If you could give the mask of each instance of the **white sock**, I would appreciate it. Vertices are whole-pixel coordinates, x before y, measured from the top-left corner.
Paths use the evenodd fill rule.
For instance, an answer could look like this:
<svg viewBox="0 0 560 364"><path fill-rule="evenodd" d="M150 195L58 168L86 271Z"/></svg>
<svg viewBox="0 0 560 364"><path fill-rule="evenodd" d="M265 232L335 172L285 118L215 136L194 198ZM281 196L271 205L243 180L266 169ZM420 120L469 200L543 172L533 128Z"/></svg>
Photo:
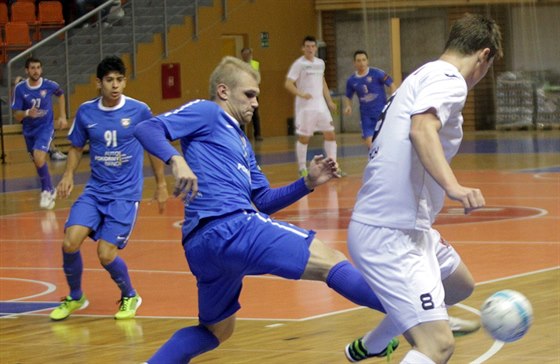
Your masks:
<svg viewBox="0 0 560 364"><path fill-rule="evenodd" d="M373 354L378 353L386 349L388 344L392 338L397 336L401 334L394 324L390 317L386 315L379 325L373 330L364 335L362 341L369 354Z"/></svg>
<svg viewBox="0 0 560 364"><path fill-rule="evenodd" d="M307 168L306 161L307 156L308 144L304 144L298 141L296 143L296 156L298 164L298 170L306 169Z"/></svg>
<svg viewBox="0 0 560 364"><path fill-rule="evenodd" d="M325 140L324 143L324 147L327 157L329 157L333 159L336 163L337 157L337 145L336 141L331 141Z"/></svg>
<svg viewBox="0 0 560 364"><path fill-rule="evenodd" d="M405 356L400 363L403 364L435 364L435 362L433 361L428 357L422 353L418 351L414 350L410 350Z"/></svg>

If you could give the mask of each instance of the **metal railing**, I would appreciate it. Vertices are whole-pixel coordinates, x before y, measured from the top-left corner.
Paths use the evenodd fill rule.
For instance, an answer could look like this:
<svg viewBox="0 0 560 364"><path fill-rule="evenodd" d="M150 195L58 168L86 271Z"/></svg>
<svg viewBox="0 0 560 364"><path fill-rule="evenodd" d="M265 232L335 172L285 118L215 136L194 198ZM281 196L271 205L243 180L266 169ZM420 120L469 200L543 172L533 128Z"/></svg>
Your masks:
<svg viewBox="0 0 560 364"><path fill-rule="evenodd" d="M68 31L75 28L92 17L97 15L100 49L100 54L102 57L102 34L103 30L101 13L105 9L112 7L114 4L114 0L108 0L108 1L79 18L71 23L55 32L46 38L42 40L10 59L6 66L7 70L8 84L8 95L11 99L12 91L12 67L15 62L22 59L49 42L60 35L64 36L65 49L66 97L66 108L68 109L69 102L70 80L69 58ZM13 121L13 115L10 111L8 114L8 121L11 125ZM132 4L135 1L131 1Z"/></svg>
<svg viewBox="0 0 560 364"><path fill-rule="evenodd" d="M74 76L71 71L70 66L70 47L69 42L70 36L69 31L78 28L85 22L97 15L98 44L93 46L98 46L99 50L99 59L103 59L103 49L104 43L103 34L104 28L102 24L105 19L101 16L104 10L108 9L120 2L113 0L108 0L101 5L33 45L29 48L10 59L6 66L6 72L8 80L7 85L7 99L10 101L13 90L12 80L14 64L19 61L30 55L38 49L43 47L57 37L64 38L57 46L64 42L64 71L66 82L65 88L67 116L71 116L70 103L70 93L72 85L71 76ZM125 11L125 13L130 14L130 24L132 28L130 32L131 52L131 78L135 78L137 73L137 43L138 31L135 4L135 0L128 0L122 7ZM162 52L162 57L167 58L169 54L168 34L167 30L169 25L168 0L161 0L161 4L163 13ZM185 0L185 3L194 6L194 11L192 17L193 24L192 39L197 40L199 36L198 11L200 0ZM221 0L222 14L222 21L227 20L228 6L228 0ZM7 120L7 124L13 124L13 115L9 111Z"/></svg>

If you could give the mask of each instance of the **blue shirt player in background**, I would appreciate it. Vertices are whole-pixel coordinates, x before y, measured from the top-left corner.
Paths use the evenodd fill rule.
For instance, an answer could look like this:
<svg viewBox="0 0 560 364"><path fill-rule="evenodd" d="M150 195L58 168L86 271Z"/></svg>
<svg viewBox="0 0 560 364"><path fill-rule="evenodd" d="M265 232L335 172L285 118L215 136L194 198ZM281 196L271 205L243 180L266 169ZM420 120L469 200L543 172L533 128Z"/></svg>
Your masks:
<svg viewBox="0 0 560 364"><path fill-rule="evenodd" d="M385 87L389 87L392 94L396 89L392 79L387 73L382 70L377 68L369 67L368 54L362 50L357 50L353 56L356 72L348 78L346 85L346 91L344 99L344 113L349 116L352 112L352 99L355 93L359 99L362 134L362 137L369 150L377 121L381 115L384 106L387 100L386 96Z"/></svg>
<svg viewBox="0 0 560 364"><path fill-rule="evenodd" d="M63 320L75 311L86 307L88 303L81 286L83 266L80 248L87 236L98 242L97 250L100 263L104 267L121 290L120 307L114 318L123 319L133 318L142 300L131 284L127 266L123 259L118 256L118 251L126 246L137 217L139 202L142 198L144 150L133 134L135 125L152 116L149 107L144 103L122 94L126 84L126 69L121 59L112 55L102 60L97 67L97 83L101 96L82 104L78 110L68 137L71 143L65 172L57 188L60 198L68 197L74 186L73 177L81 158L84 146L89 142L91 175L82 194L74 203L65 226L65 235L62 247L64 272L71 292L50 315L52 320ZM167 192L162 162L153 157L152 165L157 184L156 195L161 211L167 198Z"/></svg>
<svg viewBox="0 0 560 364"><path fill-rule="evenodd" d="M15 86L13 94L12 107L15 119L22 122L24 136L28 153L30 154L38 173L41 185L40 208L51 209L55 206L56 191L53 186L46 159L54 134L54 117L52 101L53 96L58 97L60 115L57 121L57 128L66 128L67 122L64 92L56 82L42 77L42 64L40 60L35 58L27 58L25 65L26 79Z"/></svg>
<svg viewBox="0 0 560 364"><path fill-rule="evenodd" d="M257 164L250 142L239 126L250 123L258 102L260 76L249 64L233 57L225 57L212 74L210 81L210 100L197 100L190 102L175 110L143 122L136 127L136 136L148 151L171 165L175 181L174 193L185 197L185 220L182 228L184 249L189 266L197 281L198 291L199 325L180 329L147 361L151 364L187 363L194 357L215 348L231 336L234 329L243 279L247 275L271 274L290 279L303 279L323 281L331 288L357 304L383 310L375 295L358 272L341 252L332 249L315 237L315 232L273 219L269 215L289 205L308 194L316 187L338 176L336 161L316 155L310 163L307 176L283 187L272 188ZM180 139L183 157L168 141Z"/></svg>

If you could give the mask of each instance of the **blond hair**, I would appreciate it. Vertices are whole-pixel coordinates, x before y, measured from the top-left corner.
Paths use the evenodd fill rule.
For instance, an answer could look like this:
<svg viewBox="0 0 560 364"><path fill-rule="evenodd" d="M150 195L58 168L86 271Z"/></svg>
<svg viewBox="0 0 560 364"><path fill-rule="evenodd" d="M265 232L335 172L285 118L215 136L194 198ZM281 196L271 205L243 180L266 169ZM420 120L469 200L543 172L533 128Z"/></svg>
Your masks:
<svg viewBox="0 0 560 364"><path fill-rule="evenodd" d="M250 64L243 61L237 58L229 56L225 56L221 61L219 65L215 68L210 77L209 84L209 95L211 100L216 99L217 87L220 84L224 84L231 88L235 88L238 84L240 72L244 72L250 75L260 84L260 74L252 68Z"/></svg>

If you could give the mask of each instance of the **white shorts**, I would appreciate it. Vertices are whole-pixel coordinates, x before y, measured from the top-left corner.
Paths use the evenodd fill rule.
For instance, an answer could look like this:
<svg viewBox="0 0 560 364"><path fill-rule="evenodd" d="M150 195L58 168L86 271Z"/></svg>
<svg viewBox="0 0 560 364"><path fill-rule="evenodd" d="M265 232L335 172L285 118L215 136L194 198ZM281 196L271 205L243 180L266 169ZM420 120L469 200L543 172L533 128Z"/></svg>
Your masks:
<svg viewBox="0 0 560 364"><path fill-rule="evenodd" d="M312 109L302 109L297 112L295 120L296 132L297 135L308 136L313 136L314 132L318 131L323 132L328 131L332 131L335 129L332 120L332 116L328 109L324 110Z"/></svg>
<svg viewBox="0 0 560 364"><path fill-rule="evenodd" d="M439 233L433 229L429 231L401 230L373 226L351 221L348 230L348 246L352 259L380 300L401 333L423 322L449 319L444 301L445 295L442 281L457 269L461 261L460 257L456 251L442 239Z"/></svg>

